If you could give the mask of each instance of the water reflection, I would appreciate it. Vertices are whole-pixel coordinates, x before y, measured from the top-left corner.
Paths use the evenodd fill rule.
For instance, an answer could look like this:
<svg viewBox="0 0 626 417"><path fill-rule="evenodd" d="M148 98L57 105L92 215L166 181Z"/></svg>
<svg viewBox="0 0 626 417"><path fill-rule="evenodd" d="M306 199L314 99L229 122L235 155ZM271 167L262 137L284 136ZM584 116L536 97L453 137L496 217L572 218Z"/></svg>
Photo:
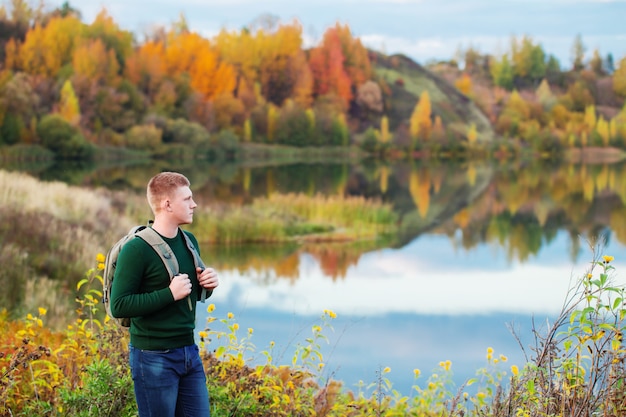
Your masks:
<svg viewBox="0 0 626 417"><path fill-rule="evenodd" d="M527 350L531 346L533 322L539 331L543 322L558 313L573 282L585 272L588 261L572 262L566 249L571 242L568 233L559 233L539 255L527 262L509 262L500 249L485 244L466 251L459 251L451 247L445 236L423 236L398 249L384 249L363 254L357 263L346 268L344 278L337 280L330 279L317 260L306 252L298 255L298 279L279 279L279 271L268 268L253 268L222 271L220 290L215 292L212 302L216 304L218 317L232 311L242 329L253 328L256 353L250 357L253 363L264 363L265 359L261 354L274 340L278 350L275 358L290 364L296 346L311 335L311 326L319 323L323 310L330 309L339 315L333 323L334 332L329 334L329 344L322 350L327 363L324 376L342 379L347 387L355 389L360 379L367 384L375 381L377 371L387 366L393 368L389 377L399 391L408 395L414 382L412 369L419 368L424 376L419 382L423 386L425 379L442 361L452 360L455 383L459 386L484 366L487 347L494 347L497 356L504 355L509 359L502 369L508 371L511 364L522 366L525 362L524 353L509 328L514 328ZM624 251L623 245L611 242L605 251L616 254ZM207 314L202 310L198 316L199 327L204 325ZM615 266L619 272L626 264L618 262Z"/></svg>

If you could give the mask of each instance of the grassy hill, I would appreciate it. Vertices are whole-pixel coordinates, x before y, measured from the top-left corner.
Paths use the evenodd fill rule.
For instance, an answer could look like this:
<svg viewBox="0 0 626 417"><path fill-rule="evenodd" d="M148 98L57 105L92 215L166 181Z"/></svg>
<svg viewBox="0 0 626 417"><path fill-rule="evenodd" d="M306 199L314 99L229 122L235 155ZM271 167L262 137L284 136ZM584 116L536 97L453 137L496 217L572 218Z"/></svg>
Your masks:
<svg viewBox="0 0 626 417"><path fill-rule="evenodd" d="M494 131L488 118L471 99L461 93L447 81L404 55L398 55L386 56L375 52L371 53L374 71L379 80L388 87L385 103L385 110L390 122L390 130L395 131L404 127L408 129L408 121L420 96L424 91L428 91L431 101L433 117L439 116L446 128L464 136L472 122L476 125L480 140L488 141L493 139Z"/></svg>

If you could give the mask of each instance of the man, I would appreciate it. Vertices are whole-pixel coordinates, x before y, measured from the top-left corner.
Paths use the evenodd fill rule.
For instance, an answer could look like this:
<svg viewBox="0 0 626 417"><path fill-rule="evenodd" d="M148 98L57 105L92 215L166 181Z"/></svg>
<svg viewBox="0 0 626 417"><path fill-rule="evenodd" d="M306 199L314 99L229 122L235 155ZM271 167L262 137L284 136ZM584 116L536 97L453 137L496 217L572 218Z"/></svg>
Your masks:
<svg viewBox="0 0 626 417"><path fill-rule="evenodd" d="M182 233L186 233L198 249L197 239L190 233L182 231L179 226L192 223L194 209L198 205L194 202L188 179L180 173L164 172L153 177L147 185L147 198L154 215L153 231L158 232L174 253L179 265L180 274L171 278L158 254L143 239L136 237L125 244L120 253L111 292L111 312L116 317L130 317L130 368L140 417L209 416L209 400L204 369L194 337L196 302L203 287L210 292L219 285L217 274L212 268L195 268L193 255L187 247Z"/></svg>

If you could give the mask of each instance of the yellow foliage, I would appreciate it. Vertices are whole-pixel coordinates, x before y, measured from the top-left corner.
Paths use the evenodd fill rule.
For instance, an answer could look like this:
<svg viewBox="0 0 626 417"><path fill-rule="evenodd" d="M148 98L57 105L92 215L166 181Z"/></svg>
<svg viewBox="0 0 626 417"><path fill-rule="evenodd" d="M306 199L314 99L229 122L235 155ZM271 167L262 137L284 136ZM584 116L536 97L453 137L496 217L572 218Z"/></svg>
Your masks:
<svg viewBox="0 0 626 417"><path fill-rule="evenodd" d="M471 95L472 89L472 82L471 78L467 73L463 73L461 77L455 81L455 87L462 93L467 96Z"/></svg>
<svg viewBox="0 0 626 417"><path fill-rule="evenodd" d="M385 115L381 117L380 130L380 134L379 139L381 143L385 144L390 142L391 135L389 129L389 121L388 117Z"/></svg>
<svg viewBox="0 0 626 417"><path fill-rule="evenodd" d="M72 59L72 64L75 74L86 78L96 83L105 84L110 84L117 78L119 70L119 64L113 50L107 50L105 44L99 39L82 42L74 51Z"/></svg>
<svg viewBox="0 0 626 417"><path fill-rule="evenodd" d="M597 121L596 127L596 131L601 138L604 146L608 146L609 144L610 138L610 134L609 123L602 117L600 117Z"/></svg>
<svg viewBox="0 0 626 417"><path fill-rule="evenodd" d="M59 107L59 114L66 120L71 124L76 126L80 121L80 110L79 103L71 83L69 80L66 80L62 87L61 92Z"/></svg>
<svg viewBox="0 0 626 417"><path fill-rule="evenodd" d="M423 91L414 109L410 119L410 134L415 139L420 138L427 139L429 138L432 126L431 113L431 104L428 91Z"/></svg>
<svg viewBox="0 0 626 417"><path fill-rule="evenodd" d="M477 130L475 123L471 123L467 133L467 139L469 144L474 144L477 140L478 135Z"/></svg>
<svg viewBox="0 0 626 417"><path fill-rule="evenodd" d="M425 218L429 209L430 201L430 191L431 185L429 171L421 171L421 175L419 175L417 171L412 171L409 180L409 191L421 217Z"/></svg>
<svg viewBox="0 0 626 417"><path fill-rule="evenodd" d="M386 193L388 189L389 173L389 169L390 168L385 165L384 165L379 168L379 185L381 193L384 194Z"/></svg>
<svg viewBox="0 0 626 417"><path fill-rule="evenodd" d="M27 73L54 78L62 66L71 62L74 49L82 37L84 26L76 17L69 16L64 18L56 17L52 18L44 28L39 24L27 32L24 42L19 49L19 66Z"/></svg>

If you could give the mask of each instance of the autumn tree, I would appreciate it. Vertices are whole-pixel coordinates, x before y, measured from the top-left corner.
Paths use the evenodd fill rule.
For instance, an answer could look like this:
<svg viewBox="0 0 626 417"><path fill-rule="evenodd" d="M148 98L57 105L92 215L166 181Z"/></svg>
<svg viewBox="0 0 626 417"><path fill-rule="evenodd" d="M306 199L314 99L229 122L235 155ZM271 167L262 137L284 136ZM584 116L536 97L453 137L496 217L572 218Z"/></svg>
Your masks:
<svg viewBox="0 0 626 417"><path fill-rule="evenodd" d="M165 61L168 74L180 76L187 75L190 80L190 86L196 91L200 93L209 101L225 93L229 94L233 93L236 81L233 67L221 60L209 41L194 32L177 34L170 32L165 49Z"/></svg>
<svg viewBox="0 0 626 417"><path fill-rule="evenodd" d="M428 140L430 136L432 126L431 113L431 103L428 91L423 91L419 98L419 99L415 106L410 119L410 133L415 143L418 138Z"/></svg>
<svg viewBox="0 0 626 417"><path fill-rule="evenodd" d="M455 87L462 93L467 96L471 93L472 89L472 82L471 78L468 74L464 72L459 79L455 80Z"/></svg>
<svg viewBox="0 0 626 417"><path fill-rule="evenodd" d="M261 87L261 91L266 100L280 106L287 99L297 95L298 101L305 106L309 105L311 101L312 83L313 79L306 58L302 49L302 30L300 25L295 22L290 25L281 25L272 33L267 33L262 30L256 31L255 40L259 55L259 80Z"/></svg>
<svg viewBox="0 0 626 417"><path fill-rule="evenodd" d="M471 145L475 144L478 138L478 134L477 129L475 123L471 123L469 127L466 135L468 143Z"/></svg>
<svg viewBox="0 0 626 417"><path fill-rule="evenodd" d="M613 75L613 89L616 94L623 98L626 98L626 56L620 60L616 69Z"/></svg>
<svg viewBox="0 0 626 417"><path fill-rule="evenodd" d="M55 77L61 68L72 61L74 50L83 35L84 25L76 18L72 16L62 18L54 18L44 27L39 24L28 32L23 44L18 49L18 58L14 64L18 67L13 69L21 69L30 74L48 77Z"/></svg>
<svg viewBox="0 0 626 417"><path fill-rule="evenodd" d="M124 75L144 94L152 101L154 101L167 75L167 71L165 59L165 47L162 42L146 41L132 52L126 61L124 71Z"/></svg>
<svg viewBox="0 0 626 417"><path fill-rule="evenodd" d="M515 89L511 94L496 122L496 128L497 132L506 135L515 136L521 133L521 125L529 119L531 112L530 106Z"/></svg>
<svg viewBox="0 0 626 417"><path fill-rule="evenodd" d="M514 73L522 79L527 79L532 82L537 82L545 77L546 71L546 58L545 53L540 45L535 45L530 37L525 36L519 41L514 37L512 40L511 50Z"/></svg>
<svg viewBox="0 0 626 417"><path fill-rule="evenodd" d="M79 103L70 80L66 80L64 83L60 93L60 99L58 112L60 116L74 126L78 126L80 119L80 110Z"/></svg>
<svg viewBox="0 0 626 417"><path fill-rule="evenodd" d="M547 80L544 78L535 92L539 102L546 110L550 110L557 102L556 98L553 93Z"/></svg>
<svg viewBox="0 0 626 417"><path fill-rule="evenodd" d="M387 116L383 115L381 119L380 126L380 131L379 140L381 144L386 145L390 143L391 141L391 134L389 130L389 120Z"/></svg>
<svg viewBox="0 0 626 417"><path fill-rule="evenodd" d="M336 32L327 32L324 37L323 44L311 50L309 56L309 62L313 75L315 96L336 95L341 101L343 111L347 110L349 104L352 99L351 85L349 77L344 67L345 58L343 54L338 36Z"/></svg>
<svg viewBox="0 0 626 417"><path fill-rule="evenodd" d="M320 45L310 50L309 61L314 78L314 95L319 96L330 94L340 97L344 110L347 109L353 98L357 88L371 77L371 68L367 51L358 39L353 38L348 26L337 25L327 30Z"/></svg>
<svg viewBox="0 0 626 417"><path fill-rule="evenodd" d="M98 40L104 45L107 51L112 51L121 71L124 67L127 59L131 54L133 50L133 36L131 32L121 29L119 26L108 13L104 7L98 14L92 23L84 28L84 35L87 39Z"/></svg>
<svg viewBox="0 0 626 417"><path fill-rule="evenodd" d="M86 79L95 84L102 85L113 85L118 76L119 70L119 65L114 50L107 50L106 45L99 39L94 40L86 40L76 47L72 57L72 65L75 75Z"/></svg>

